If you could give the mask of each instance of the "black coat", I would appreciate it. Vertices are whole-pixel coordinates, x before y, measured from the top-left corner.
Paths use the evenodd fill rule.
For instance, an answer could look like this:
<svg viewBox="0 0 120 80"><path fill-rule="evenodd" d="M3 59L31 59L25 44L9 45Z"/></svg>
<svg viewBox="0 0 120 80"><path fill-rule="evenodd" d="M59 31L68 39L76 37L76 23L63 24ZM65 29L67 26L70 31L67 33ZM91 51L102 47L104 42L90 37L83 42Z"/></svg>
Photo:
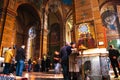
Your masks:
<svg viewBox="0 0 120 80"><path fill-rule="evenodd" d="M23 60L25 60L26 56L25 58L25 50L23 48L19 48L17 51L17 52L15 57L16 61Z"/></svg>
<svg viewBox="0 0 120 80"><path fill-rule="evenodd" d="M68 60L70 53L71 55L72 50L71 52L71 47L69 46L65 46L61 48L60 53L61 63L63 63L67 64L69 59Z"/></svg>
<svg viewBox="0 0 120 80"><path fill-rule="evenodd" d="M117 61L118 58L119 56L120 55L118 50L114 49L110 49L108 50L109 52L109 57L111 61L114 61L116 59L113 59L113 56L115 56Z"/></svg>

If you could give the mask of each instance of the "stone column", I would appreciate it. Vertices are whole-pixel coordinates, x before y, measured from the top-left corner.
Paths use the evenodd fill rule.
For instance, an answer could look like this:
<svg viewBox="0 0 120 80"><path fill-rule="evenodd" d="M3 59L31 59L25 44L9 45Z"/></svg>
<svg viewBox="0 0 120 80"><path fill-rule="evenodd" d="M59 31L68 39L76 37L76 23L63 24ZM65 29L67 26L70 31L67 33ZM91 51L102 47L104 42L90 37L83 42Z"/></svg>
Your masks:
<svg viewBox="0 0 120 80"><path fill-rule="evenodd" d="M106 47L107 46L107 42L106 31L105 27L102 25L102 22L100 14L99 5L98 0L91 0L92 9L94 22L95 26L96 37L97 43L97 47L102 48ZM103 42L103 44L101 45L98 44L101 42Z"/></svg>
<svg viewBox="0 0 120 80"><path fill-rule="evenodd" d="M9 4L9 0L4 0L3 7L2 15L1 22L0 37L0 49L1 47L2 40L4 28L6 19L7 9Z"/></svg>
<svg viewBox="0 0 120 80"><path fill-rule="evenodd" d="M42 17L43 15L42 20L41 33L41 37L40 42L41 40L40 45L41 46L40 48L41 52L40 50L40 57L43 57L43 54L47 54L47 37L48 33L47 26L47 22L48 18L47 20L47 15L44 8L43 7Z"/></svg>
<svg viewBox="0 0 120 80"><path fill-rule="evenodd" d="M2 38L1 46L4 48L5 46L5 48L12 47L13 47L14 44L15 46L15 39L16 35L15 37L16 31L15 22L15 18L16 14L13 12L11 11L13 10L8 9L7 11L5 24L4 27Z"/></svg>

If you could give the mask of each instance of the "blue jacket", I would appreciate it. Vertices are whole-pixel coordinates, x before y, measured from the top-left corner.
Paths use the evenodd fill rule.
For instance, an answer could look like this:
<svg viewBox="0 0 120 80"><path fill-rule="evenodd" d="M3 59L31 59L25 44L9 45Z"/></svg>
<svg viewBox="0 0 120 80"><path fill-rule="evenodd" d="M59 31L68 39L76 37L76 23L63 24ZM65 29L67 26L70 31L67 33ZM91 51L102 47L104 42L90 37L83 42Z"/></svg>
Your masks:
<svg viewBox="0 0 120 80"><path fill-rule="evenodd" d="M71 52L71 47L69 46L63 46L60 51L61 64L62 63L68 63L68 59L70 54L71 54L72 50Z"/></svg>

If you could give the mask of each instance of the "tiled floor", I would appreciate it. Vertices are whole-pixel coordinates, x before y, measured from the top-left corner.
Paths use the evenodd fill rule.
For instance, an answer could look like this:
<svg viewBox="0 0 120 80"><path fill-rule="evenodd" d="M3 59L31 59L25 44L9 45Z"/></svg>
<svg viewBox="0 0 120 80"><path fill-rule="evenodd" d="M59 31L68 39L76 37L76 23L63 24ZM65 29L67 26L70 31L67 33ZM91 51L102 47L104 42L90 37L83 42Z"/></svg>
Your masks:
<svg viewBox="0 0 120 80"><path fill-rule="evenodd" d="M63 75L61 74L54 74L54 72L48 72L50 73L42 72L31 72L27 73L29 72L25 72L23 73L23 77L29 78L27 79L29 80L63 80ZM115 79L114 78L114 76L113 71L110 71L110 75L111 79L110 80L120 80L120 75L119 78ZM21 80L21 78L20 77L16 77L16 80Z"/></svg>
<svg viewBox="0 0 120 80"><path fill-rule="evenodd" d="M27 77L28 78L28 80L63 80L63 75L62 74L54 74L54 72L52 71L53 72L45 73L45 72L30 72L30 73L26 72L23 73L23 77ZM118 79L114 79L114 74L112 70L112 68L110 72L110 77L112 78L110 80L120 80L120 76L118 77ZM20 80L20 77L16 77L17 78L17 80ZM1 72L2 70L0 70ZM1 69L1 68L0 68Z"/></svg>
<svg viewBox="0 0 120 80"><path fill-rule="evenodd" d="M43 72L45 73L39 72L33 72L27 73L26 71L23 75L23 77L26 77L30 80L63 80L63 75L61 74L47 73ZM120 80L120 76L118 79L114 79L114 74L112 73L110 74L111 80Z"/></svg>
<svg viewBox="0 0 120 80"><path fill-rule="evenodd" d="M63 80L63 75L61 74L55 74L51 73L39 72L32 72L28 73L24 73L23 76L24 77L26 77L30 80Z"/></svg>

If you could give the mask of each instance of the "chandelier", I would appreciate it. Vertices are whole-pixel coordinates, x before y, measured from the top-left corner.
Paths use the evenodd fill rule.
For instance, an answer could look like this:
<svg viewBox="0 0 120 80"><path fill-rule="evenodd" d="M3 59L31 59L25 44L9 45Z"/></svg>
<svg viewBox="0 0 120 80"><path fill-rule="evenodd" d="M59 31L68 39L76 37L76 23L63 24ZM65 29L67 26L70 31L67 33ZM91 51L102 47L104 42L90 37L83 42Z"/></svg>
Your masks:
<svg viewBox="0 0 120 80"><path fill-rule="evenodd" d="M49 5L48 3L49 7L49 10L52 12L57 12L58 8L60 5L60 0L50 0Z"/></svg>

